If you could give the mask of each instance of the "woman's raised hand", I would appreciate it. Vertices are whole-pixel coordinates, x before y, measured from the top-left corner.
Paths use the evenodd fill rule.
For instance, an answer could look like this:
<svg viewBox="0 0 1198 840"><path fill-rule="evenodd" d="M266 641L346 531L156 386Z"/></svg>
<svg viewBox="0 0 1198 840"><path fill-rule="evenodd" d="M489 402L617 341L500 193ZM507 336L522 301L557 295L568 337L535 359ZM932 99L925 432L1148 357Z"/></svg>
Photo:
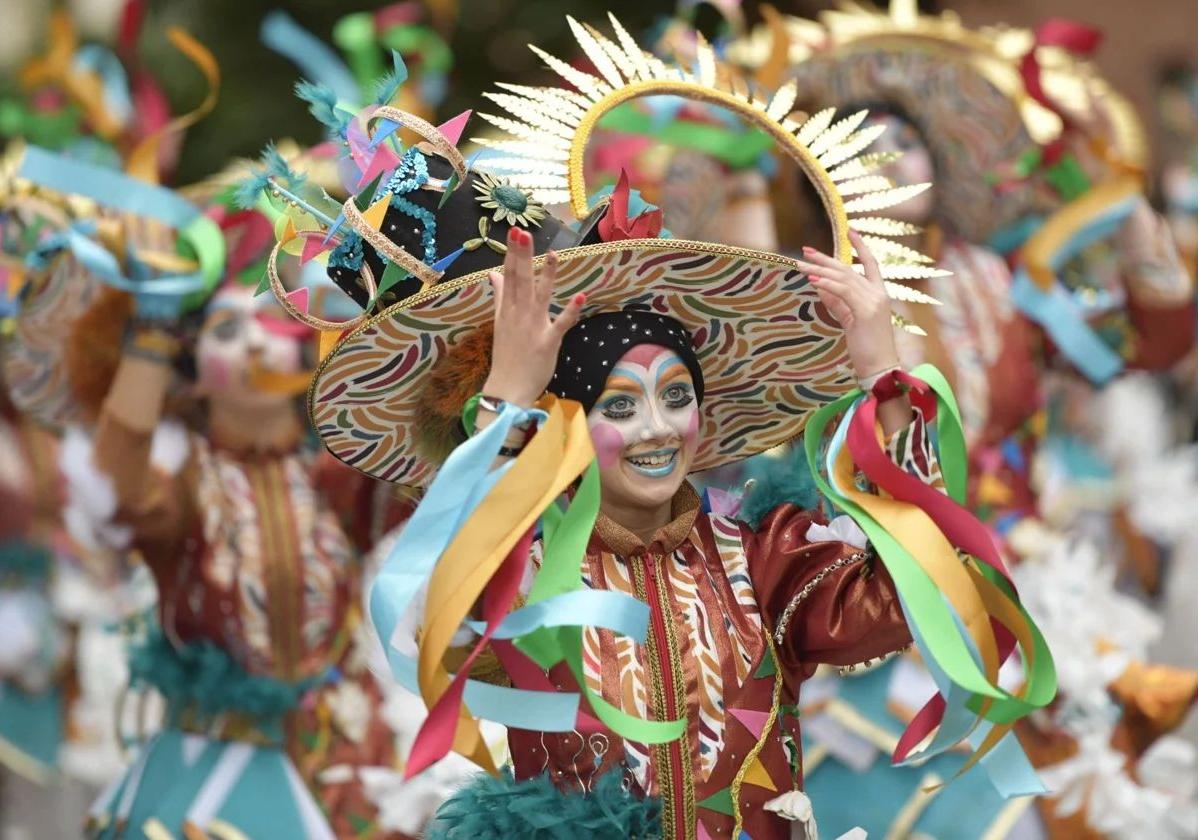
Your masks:
<svg viewBox="0 0 1198 840"><path fill-rule="evenodd" d="M557 254L550 251L539 271L534 269L532 235L514 226L509 230L503 273L491 272L490 279L494 292L495 306L491 369L483 389L486 395L523 407L529 407L543 394L553 375L563 336L579 319L585 295L576 295L555 319L550 316L549 308L556 280Z"/></svg>
<svg viewBox="0 0 1198 840"><path fill-rule="evenodd" d="M864 275L833 257L811 248L803 248L804 257L798 263L807 273L821 300L844 329L850 357L859 380L864 379L899 364L891 320L890 302L878 264L860 235L850 230L849 237L865 270Z"/></svg>

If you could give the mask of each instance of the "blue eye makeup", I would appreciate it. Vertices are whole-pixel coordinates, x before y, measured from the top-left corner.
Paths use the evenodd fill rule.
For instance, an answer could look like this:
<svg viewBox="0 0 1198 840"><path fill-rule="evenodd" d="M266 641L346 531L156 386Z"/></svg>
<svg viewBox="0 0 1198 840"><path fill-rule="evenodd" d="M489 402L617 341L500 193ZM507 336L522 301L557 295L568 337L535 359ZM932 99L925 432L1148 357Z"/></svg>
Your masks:
<svg viewBox="0 0 1198 840"><path fill-rule="evenodd" d="M626 419L632 416L635 412L635 403L633 399L627 396L619 395L610 398L602 402L600 408L602 414L609 419L617 420Z"/></svg>
<svg viewBox="0 0 1198 840"><path fill-rule="evenodd" d="M666 406L672 409L681 409L695 401L692 387L686 384L680 383L676 383L668 386L662 391L661 397Z"/></svg>

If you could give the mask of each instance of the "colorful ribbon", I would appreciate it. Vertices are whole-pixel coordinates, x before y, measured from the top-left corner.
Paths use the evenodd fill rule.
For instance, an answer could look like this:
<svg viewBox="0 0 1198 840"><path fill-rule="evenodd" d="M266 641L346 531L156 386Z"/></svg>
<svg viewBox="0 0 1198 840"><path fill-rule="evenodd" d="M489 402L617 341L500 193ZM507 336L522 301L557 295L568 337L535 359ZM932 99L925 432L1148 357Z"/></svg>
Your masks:
<svg viewBox="0 0 1198 840"><path fill-rule="evenodd" d="M925 364L912 375L898 374L898 380L909 387L911 399L929 421L935 418L940 464L947 492L942 495L893 464L880 443L876 420L877 397L856 391L819 410L809 422L804 443L817 485L835 506L850 514L862 526L893 580L917 647L937 680L939 691L902 736L894 757L896 761L915 760L911 750L939 728L929 747L919 754L919 759L945 750L967 737L976 750L964 770L981 760L1003 795L1016 795L1040 788L1008 733L1016 719L1051 702L1056 690L1055 669L1043 638L1021 605L989 532L963 506L966 485L964 437L956 404L948 385L936 369ZM1016 648L1022 653L1027 679L1021 691L1010 693L998 685L998 665ZM831 420L843 412L844 416L831 440L825 462L828 478L819 471L818 447ZM856 489L855 466L876 485L882 495ZM958 548L977 559L977 564L960 562Z"/></svg>
<svg viewBox="0 0 1198 840"><path fill-rule="evenodd" d="M376 579L371 596L371 618L384 644L392 670L399 682L423 694L431 711L409 759L407 773L413 774L445 754L450 746L487 768L491 762L473 719L461 707L461 700L477 715L509 726L540 731L572 731L581 720L578 693L500 687L465 678L469 668L492 638L501 656L515 666L517 684L553 688L542 673L499 640L509 639L533 649L531 656L542 669L563 661L575 674L592 709L618 736L654 744L681 735L683 721L646 721L629 717L588 693L581 671L581 624L643 640L648 618L645 605L617 593L582 590L581 563L598 509L598 480L581 406L547 397L540 410L530 414L508 405L492 423L452 452L405 528ZM456 676L450 676L440 664L452 638L481 596L484 607L482 634ZM402 653L392 641L400 620L427 579L428 592L418 661ZM545 527L543 560L524 609L508 614L527 561L527 546L538 517ZM518 458L494 467L498 449L515 421L536 416L543 425ZM565 512L553 502L582 473L584 478Z"/></svg>
<svg viewBox="0 0 1198 840"><path fill-rule="evenodd" d="M195 206L172 191L102 167L56 155L33 145L27 148L17 175L54 191L88 197L102 206L136 217L151 220L176 230L178 256L129 253L128 275L112 253L90 238L95 223L79 223L51 237L41 248L67 247L104 282L135 294L143 311L156 317L170 317L202 305L224 274L225 242L218 225ZM154 264L179 272L156 277L150 270Z"/></svg>
<svg viewBox="0 0 1198 840"><path fill-rule="evenodd" d="M1123 369L1123 359L1103 341L1087 322L1084 311L1072 294L1056 277L1067 264L1094 243L1112 236L1135 208L1140 192L1139 179L1125 176L1100 183L1050 217L1024 244L1021 254L1021 266L1015 270L1011 298L1021 311L1044 328L1060 351L1091 381L1098 384L1108 381Z"/></svg>

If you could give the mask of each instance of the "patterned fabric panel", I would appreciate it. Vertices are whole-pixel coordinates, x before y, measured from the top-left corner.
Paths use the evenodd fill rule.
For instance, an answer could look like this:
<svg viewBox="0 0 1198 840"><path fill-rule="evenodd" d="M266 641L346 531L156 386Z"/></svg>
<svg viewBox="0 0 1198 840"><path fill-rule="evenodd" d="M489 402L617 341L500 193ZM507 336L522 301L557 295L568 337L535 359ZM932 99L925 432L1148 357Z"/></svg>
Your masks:
<svg viewBox="0 0 1198 840"><path fill-rule="evenodd" d="M706 381L703 438L693 469L702 470L745 457L796 437L812 410L842 394L851 384L840 327L821 304L807 280L788 259L754 252L675 240L643 240L573 249L560 253L558 300L586 291L589 301L584 315L636 306L671 315L690 330ZM451 282L434 297L421 301L418 297L390 309L340 344L318 371L310 397L313 422L335 456L363 472L403 484L421 485L429 482L437 466L418 451L416 423L428 373L449 348L493 316L490 285L482 275Z"/></svg>
<svg viewBox="0 0 1198 840"><path fill-rule="evenodd" d="M307 460L291 455L269 462L243 462L228 453L212 450L202 438L193 438L199 469L198 497L206 550L201 561L204 584L222 592L236 610L224 632L227 648L251 673L276 673L282 660L298 664L305 673L324 667L323 656L343 622L347 601L345 577L352 556L347 540L330 512L318 504ZM288 592L278 590L283 581L289 582Z"/></svg>
<svg viewBox="0 0 1198 840"><path fill-rule="evenodd" d="M59 427L79 418L79 407L73 398L64 356L68 336L76 321L92 304L101 286L100 282L69 253L63 253L54 260L50 268L31 277L23 296L13 335L3 361L3 374L14 403L23 411L52 427Z"/></svg>

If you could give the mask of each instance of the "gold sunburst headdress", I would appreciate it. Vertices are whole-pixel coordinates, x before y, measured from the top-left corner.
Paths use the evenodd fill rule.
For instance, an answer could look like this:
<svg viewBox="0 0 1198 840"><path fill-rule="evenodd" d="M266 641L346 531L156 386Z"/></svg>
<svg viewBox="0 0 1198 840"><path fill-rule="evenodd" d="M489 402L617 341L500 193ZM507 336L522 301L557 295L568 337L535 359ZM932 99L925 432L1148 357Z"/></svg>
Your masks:
<svg viewBox="0 0 1198 840"><path fill-rule="evenodd" d="M826 310L796 260L779 254L724 244L657 237L590 241L559 249L555 296L560 302L585 292L584 317L637 307L667 314L688 331L706 383L700 448L692 468L707 469L763 451L797 436L811 412L847 391L852 382L841 328ZM840 118L829 108L803 121L792 116L798 88L788 83L766 101L751 96L747 85L723 74L709 45L699 43L695 73L674 68L640 48L613 16L614 40L568 18L579 45L597 72L583 71L533 47L564 83L559 87L502 86L487 97L505 111L482 117L508 136L475 140L494 154L476 166L503 179L500 183L543 205L566 205L577 220L591 220L616 205L591 201L583 166L588 140L606 113L637 97L668 95L725 108L774 139L776 151L793 159L814 185L834 235L836 257L851 264L850 225L861 232L879 259L891 296L916 303L935 303L931 297L896 281L942 275L929 259L895 240L916 230L879 214L925 189L926 185L897 187L875 171L892 157L867 153L882 128L863 127L864 111ZM355 468L398 483L422 485L431 478L444 451L434 452L425 439L431 423L423 407L446 401L445 368L494 318L488 272L498 269L499 257L483 268L449 275L380 313L344 338L318 369L310 397L313 421L332 452ZM438 229L452 224L451 199L436 212ZM488 183L472 170L482 200Z"/></svg>
<svg viewBox="0 0 1198 840"><path fill-rule="evenodd" d="M1022 164L1062 130L1060 118L1027 93L1018 67L1023 32L997 28L969 29L954 14L926 15L919 12L913 0L893 0L886 9L849 1L813 20L777 16L729 48L729 59L752 72L760 85L797 82L803 108L879 106L890 109L914 123L931 152L936 170L938 220L973 242L985 242L994 231L1026 213L1039 199L1033 186L1012 177Z"/></svg>
<svg viewBox="0 0 1198 840"><path fill-rule="evenodd" d="M866 151L881 133L882 127L862 127L867 114L861 110L838 119L835 108L822 109L806 120L794 118L798 87L794 82L784 84L766 101L749 94L749 85L721 68L711 47L700 41L696 50L696 73L670 65L641 49L614 16L609 14L615 40L568 17L578 45L598 73L582 71L534 46L534 50L569 87L536 87L499 83L500 91L483 94L507 113L479 116L510 136L500 139L481 137L473 141L502 155L486 159L481 166L503 173L513 184L526 188L545 204L567 204L578 220L593 212L583 164L588 142L603 117L626 101L649 96L670 95L727 109L772 136L779 151L793 159L816 188L833 229L836 255L847 262L851 252L847 234L850 226L862 233L882 264L883 276L889 281L919 279L942 274L928 258L894 240L916 231L912 225L876 215L928 189L928 184L897 187L876 171L893 157ZM892 298L925 303L935 302L902 284L887 282Z"/></svg>

